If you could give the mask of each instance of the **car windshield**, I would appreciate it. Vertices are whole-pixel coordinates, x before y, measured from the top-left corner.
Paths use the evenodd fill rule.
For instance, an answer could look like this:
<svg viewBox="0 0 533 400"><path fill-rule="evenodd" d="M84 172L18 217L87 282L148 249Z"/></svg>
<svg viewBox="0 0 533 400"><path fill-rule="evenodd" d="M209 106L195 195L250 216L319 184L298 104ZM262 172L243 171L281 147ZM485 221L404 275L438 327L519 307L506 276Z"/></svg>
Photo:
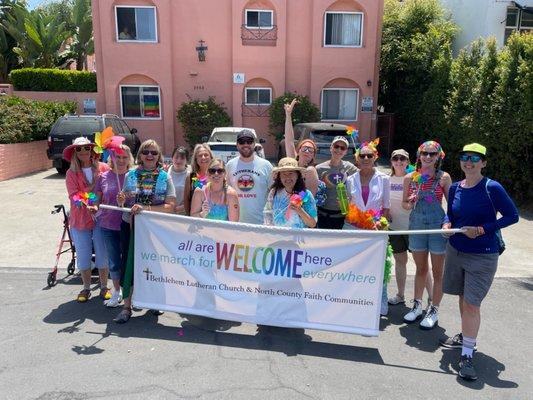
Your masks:
<svg viewBox="0 0 533 400"><path fill-rule="evenodd" d="M310 133L310 138L314 140L318 143L331 143L336 136L346 136L346 135L345 131L335 130L316 130Z"/></svg>
<svg viewBox="0 0 533 400"><path fill-rule="evenodd" d="M101 131L100 121L91 119L81 119L77 120L64 120L59 123L54 132L56 134L65 134L74 133L79 134L82 136L92 136L96 132Z"/></svg>
<svg viewBox="0 0 533 400"><path fill-rule="evenodd" d="M209 141L214 142L236 142L237 132L227 131L218 131L214 133L213 133Z"/></svg>

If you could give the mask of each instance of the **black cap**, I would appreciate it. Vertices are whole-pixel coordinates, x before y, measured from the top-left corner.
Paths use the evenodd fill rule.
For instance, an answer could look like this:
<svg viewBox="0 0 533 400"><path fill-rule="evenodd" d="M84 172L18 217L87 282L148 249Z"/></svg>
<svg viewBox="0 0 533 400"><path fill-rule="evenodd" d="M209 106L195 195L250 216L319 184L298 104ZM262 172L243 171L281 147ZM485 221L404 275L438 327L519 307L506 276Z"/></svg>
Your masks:
<svg viewBox="0 0 533 400"><path fill-rule="evenodd" d="M252 131L251 131L247 129L243 129L245 130L241 130L237 135L237 140L247 138L251 139L255 141L255 137Z"/></svg>

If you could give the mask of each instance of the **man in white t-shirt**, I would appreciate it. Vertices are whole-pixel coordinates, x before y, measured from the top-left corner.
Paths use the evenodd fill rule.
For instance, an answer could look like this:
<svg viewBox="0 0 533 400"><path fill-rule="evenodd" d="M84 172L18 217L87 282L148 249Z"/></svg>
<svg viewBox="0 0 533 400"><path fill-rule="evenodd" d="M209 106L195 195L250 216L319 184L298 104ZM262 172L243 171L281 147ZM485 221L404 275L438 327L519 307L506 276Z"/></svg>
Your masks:
<svg viewBox="0 0 533 400"><path fill-rule="evenodd" d="M255 136L251 131L245 129L238 133L237 138L237 146L240 156L229 161L226 166L228 184L234 188L238 193L240 209L240 222L255 224L263 224L263 209L265 205L269 188L272 181L272 166L270 162L260 157L255 154Z"/></svg>

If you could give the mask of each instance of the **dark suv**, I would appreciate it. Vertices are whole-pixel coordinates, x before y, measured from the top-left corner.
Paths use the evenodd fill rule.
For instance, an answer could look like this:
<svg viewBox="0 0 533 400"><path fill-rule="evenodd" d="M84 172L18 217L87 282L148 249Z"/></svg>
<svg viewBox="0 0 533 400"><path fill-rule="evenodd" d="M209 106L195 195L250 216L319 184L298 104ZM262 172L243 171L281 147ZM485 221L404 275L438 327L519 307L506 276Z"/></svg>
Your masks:
<svg viewBox="0 0 533 400"><path fill-rule="evenodd" d="M341 124L319 122L321 123L299 123L294 126L294 135L295 145L303 139L311 139L317 144L317 153L315 157L315 163L317 164L329 160L331 156L330 150L331 142L335 136L346 136L350 144L349 149L344 159L353 162L353 156L355 149L353 144L350 138L348 138L346 132L349 126ZM279 143L278 155L279 159L285 157L285 148L284 139Z"/></svg>
<svg viewBox="0 0 533 400"><path fill-rule="evenodd" d="M111 126L115 134L125 137L124 144L128 145L135 156L140 144L140 140L136 135L137 131L135 128L130 129L124 120L113 114L104 114L102 115L66 115L58 119L53 126L48 137L48 144L47 155L49 159L53 160L53 165L60 174L64 174L69 167L69 163L62 158L62 153L65 148L72 143L75 138L81 136L86 137L93 143L95 132L100 132L105 128Z"/></svg>

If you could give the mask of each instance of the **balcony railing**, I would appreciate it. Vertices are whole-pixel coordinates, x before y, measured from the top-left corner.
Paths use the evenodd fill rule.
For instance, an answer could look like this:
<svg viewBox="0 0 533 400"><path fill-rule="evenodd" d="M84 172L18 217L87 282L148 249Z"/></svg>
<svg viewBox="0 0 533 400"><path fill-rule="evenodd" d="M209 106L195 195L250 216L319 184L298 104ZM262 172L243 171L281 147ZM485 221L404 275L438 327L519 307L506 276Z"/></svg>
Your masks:
<svg viewBox="0 0 533 400"><path fill-rule="evenodd" d="M274 25L272 28L265 29L253 28L246 27L245 25L241 25L241 37L243 45L266 45L275 46L277 39L277 26Z"/></svg>
<svg viewBox="0 0 533 400"><path fill-rule="evenodd" d="M268 113L269 111L270 105L252 105L242 104L242 116L245 117L268 117Z"/></svg>

